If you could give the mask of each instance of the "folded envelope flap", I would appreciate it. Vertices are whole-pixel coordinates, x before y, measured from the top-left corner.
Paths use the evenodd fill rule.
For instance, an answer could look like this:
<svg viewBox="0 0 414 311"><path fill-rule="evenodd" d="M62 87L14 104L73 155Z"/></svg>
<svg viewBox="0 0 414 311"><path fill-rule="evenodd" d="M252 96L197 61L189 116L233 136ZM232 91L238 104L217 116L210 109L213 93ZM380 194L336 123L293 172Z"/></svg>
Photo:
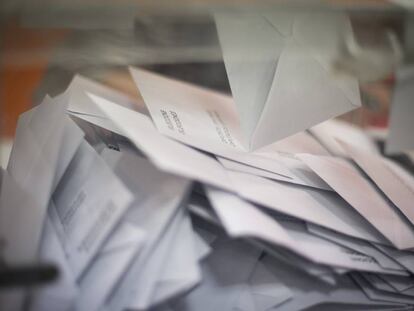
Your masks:
<svg viewBox="0 0 414 311"><path fill-rule="evenodd" d="M245 138L249 140L256 126L266 102L276 69L279 55L283 47L284 38L265 17L259 14L227 14L222 13L214 15L216 24L224 61L231 89L239 115L242 131Z"/></svg>
<svg viewBox="0 0 414 311"><path fill-rule="evenodd" d="M342 19L341 23L329 15L327 19L322 19L324 23L320 24L316 23L317 17L310 18L306 15L297 15L293 25L293 35L287 39L280 57L268 97L250 144L251 149L255 149L306 129L314 125L360 106L359 89L357 79L332 73L332 64L338 53L339 41L330 39L345 36L347 19ZM333 31L319 31L323 28L333 29Z"/></svg>

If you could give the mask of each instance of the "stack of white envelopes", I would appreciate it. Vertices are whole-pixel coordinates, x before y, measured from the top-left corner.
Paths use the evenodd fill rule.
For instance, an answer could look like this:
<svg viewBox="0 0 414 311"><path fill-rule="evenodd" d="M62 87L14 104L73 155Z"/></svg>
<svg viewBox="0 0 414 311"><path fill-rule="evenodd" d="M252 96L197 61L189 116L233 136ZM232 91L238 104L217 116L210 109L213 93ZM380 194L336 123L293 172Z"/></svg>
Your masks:
<svg viewBox="0 0 414 311"><path fill-rule="evenodd" d="M146 113L137 111L133 99L77 75L64 93L53 98L45 98L40 105L21 115L9 164L2 176L0 215L0 234L4 263L22 264L37 261L55 263L59 268L60 276L57 282L37 288L1 290L0 295L1 310L86 310L90 311L149 310L207 310L261 311L270 310L412 310L414 303L414 177L397 164L382 156L373 142L363 131L343 122L330 120L317 125L303 122L307 115L271 124L271 115L266 116L266 126L256 133L256 144L247 136L236 106L231 97L139 69L130 69L147 109ZM257 144L277 136L277 142L256 149ZM292 127L301 130L290 137ZM296 125L283 128L289 121Z"/></svg>

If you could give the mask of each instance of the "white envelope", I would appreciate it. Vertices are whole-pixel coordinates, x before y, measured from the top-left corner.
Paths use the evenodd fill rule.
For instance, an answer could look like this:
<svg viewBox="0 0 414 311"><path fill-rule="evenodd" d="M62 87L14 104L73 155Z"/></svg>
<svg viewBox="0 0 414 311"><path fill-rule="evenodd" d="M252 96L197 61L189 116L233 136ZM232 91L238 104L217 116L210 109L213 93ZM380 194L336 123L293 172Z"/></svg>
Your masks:
<svg viewBox="0 0 414 311"><path fill-rule="evenodd" d="M408 187L404 181L391 170L387 164L386 159L380 155L369 153L349 143L342 141L339 142L345 151L357 164L372 180L378 187L407 218L414 226L414 211L413 207L414 197L414 191Z"/></svg>
<svg viewBox="0 0 414 311"><path fill-rule="evenodd" d="M250 203L241 199L237 195L207 186L205 188L206 194L213 208L224 227L226 231L230 236L235 238L250 237L258 238L271 243L285 247L289 249L296 250L295 242L283 228L279 223ZM298 252L305 255L298 247Z"/></svg>
<svg viewBox="0 0 414 311"><path fill-rule="evenodd" d="M207 192L213 208L219 219L213 214L211 209L200 202L189 205L190 209L194 211L195 204L199 205L195 213L209 222L219 225L222 224L229 236L236 238L250 238L249 241L262 248L270 254L288 262L301 269L305 273L326 280L322 275L333 271L329 268L308 260L313 258L301 249L301 245L295 241L279 223L274 219L261 211L250 203L239 198L236 195L208 187ZM274 245L282 246L304 257L298 256L281 248L273 249ZM233 205L234 209L228 208ZM332 280L327 280L328 284Z"/></svg>
<svg viewBox="0 0 414 311"><path fill-rule="evenodd" d="M229 171L228 173L236 190L240 196L248 200L281 213L314 223L341 233L366 240L380 242L386 241L379 233L356 212L352 208L349 204L335 193L330 191L323 191L307 187L303 187L286 183L273 181L259 177L242 173Z"/></svg>
<svg viewBox="0 0 414 311"><path fill-rule="evenodd" d="M307 228L310 232L316 235L334 242L360 253L367 255L375 259L382 268L389 270L390 274L407 275L406 269L397 262L388 256L384 254L368 242L362 240L349 237L334 232L308 223Z"/></svg>
<svg viewBox="0 0 414 311"><path fill-rule="evenodd" d="M303 224L287 221L280 221L283 227L287 232L297 243L302 252L306 253L308 258L317 263L327 265L333 267L339 267L353 270L364 271L368 271L380 273L388 273L400 275L405 275L405 271L397 271L385 269L380 266L374 258L363 253L355 251L343 246L309 233Z"/></svg>
<svg viewBox="0 0 414 311"><path fill-rule="evenodd" d="M167 77L141 69L129 67L131 74L144 100L153 121L160 132L181 141L206 148L222 147L232 150L244 150L240 130L239 121L232 98L229 96L191 84Z"/></svg>
<svg viewBox="0 0 414 311"><path fill-rule="evenodd" d="M19 121L14 144L5 176L0 201L0 239L5 241L4 258L14 262L32 262L36 258L45 216L49 200L55 181L55 171L57 166L66 124L65 103L62 99L54 99L47 98L32 111L22 115Z"/></svg>
<svg viewBox="0 0 414 311"><path fill-rule="evenodd" d="M209 198L213 207L229 235L233 237L258 238L272 244L284 247L304 257L317 263L321 264L365 271L383 272L384 270L371 258L365 255L352 252L345 248L331 242L310 234L302 227L290 222L283 222L281 223L262 212L256 207L232 194L222 191L210 188L206 188L207 195Z"/></svg>
<svg viewBox="0 0 414 311"><path fill-rule="evenodd" d="M304 154L299 157L323 179L359 213L398 249L409 249L414 247L414 228L403 216L398 214L383 198L377 191L374 186L359 173L357 169L343 159L331 157L324 157Z"/></svg>
<svg viewBox="0 0 414 311"><path fill-rule="evenodd" d="M220 13L215 15L215 19L228 77L239 115L243 134L247 139L249 149L256 149L301 131L323 121L361 106L357 79L333 73L332 66L339 55L340 44L345 37L353 35L349 19L343 14L314 12L306 13L276 12L260 14L236 13Z"/></svg>

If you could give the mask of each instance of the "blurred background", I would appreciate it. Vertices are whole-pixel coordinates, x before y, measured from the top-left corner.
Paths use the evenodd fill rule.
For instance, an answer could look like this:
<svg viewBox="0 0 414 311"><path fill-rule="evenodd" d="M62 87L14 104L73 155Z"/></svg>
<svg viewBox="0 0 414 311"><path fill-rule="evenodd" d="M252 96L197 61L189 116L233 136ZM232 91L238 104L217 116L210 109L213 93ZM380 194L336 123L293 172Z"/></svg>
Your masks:
<svg viewBox="0 0 414 311"><path fill-rule="evenodd" d="M335 0L327 1L241 1L193 0L151 1L43 0L31 1L2 0L0 6L0 136L1 166L5 166L11 146L19 114L40 102L46 94L55 95L65 90L74 75L78 73L123 91L136 98L138 104L140 96L129 75L127 65L143 67L187 81L230 94L230 90L213 16L217 12L225 12L317 11L344 12L350 16L352 27L359 45L373 55L380 55L385 60L379 68L364 68L363 72L355 72L359 77L363 107L340 118L362 127L371 128L379 135L387 131L390 104L395 80L396 67L411 63L414 58L414 1L388 1L384 0L346 1ZM396 40L398 49L392 49L389 39L389 33Z"/></svg>

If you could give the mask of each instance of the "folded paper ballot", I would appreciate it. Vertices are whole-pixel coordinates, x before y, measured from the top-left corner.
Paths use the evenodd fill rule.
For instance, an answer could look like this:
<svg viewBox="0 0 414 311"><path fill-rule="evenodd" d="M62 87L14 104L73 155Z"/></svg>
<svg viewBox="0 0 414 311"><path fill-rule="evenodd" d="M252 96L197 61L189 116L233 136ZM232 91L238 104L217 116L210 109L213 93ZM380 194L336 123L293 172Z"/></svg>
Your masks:
<svg viewBox="0 0 414 311"><path fill-rule="evenodd" d="M351 135L332 119L328 126L338 130L327 140L317 140L318 135L302 132L292 140L251 151L247 147L232 98L141 70L131 69L151 116L133 109L131 100L119 93L78 76L64 93L54 98L47 97L41 104L20 116L15 143L8 167L2 174L0 217L0 237L5 247L0 250L5 262L46 261L59 266L60 277L57 282L33 289L0 292L1 310L64 311L119 311L124 310L183 311L212 310L249 311L322 309L333 310L408 310L414 306L414 230L409 202L414 188L413 177L401 167L380 155L378 149L366 148L365 141L369 138L354 128ZM326 141L336 143L334 148L326 148ZM306 25L306 20L295 22L296 27ZM308 142L298 149L301 141Z"/></svg>
<svg viewBox="0 0 414 311"><path fill-rule="evenodd" d="M344 14L329 12L305 13L303 12L282 11L273 13L252 14L246 13L221 13L214 15L227 73L239 116L243 135L248 149L256 149L306 129L316 124L360 106L359 87L355 78L335 73L333 69L335 61L339 56L341 43L346 38L353 36L349 19Z"/></svg>

